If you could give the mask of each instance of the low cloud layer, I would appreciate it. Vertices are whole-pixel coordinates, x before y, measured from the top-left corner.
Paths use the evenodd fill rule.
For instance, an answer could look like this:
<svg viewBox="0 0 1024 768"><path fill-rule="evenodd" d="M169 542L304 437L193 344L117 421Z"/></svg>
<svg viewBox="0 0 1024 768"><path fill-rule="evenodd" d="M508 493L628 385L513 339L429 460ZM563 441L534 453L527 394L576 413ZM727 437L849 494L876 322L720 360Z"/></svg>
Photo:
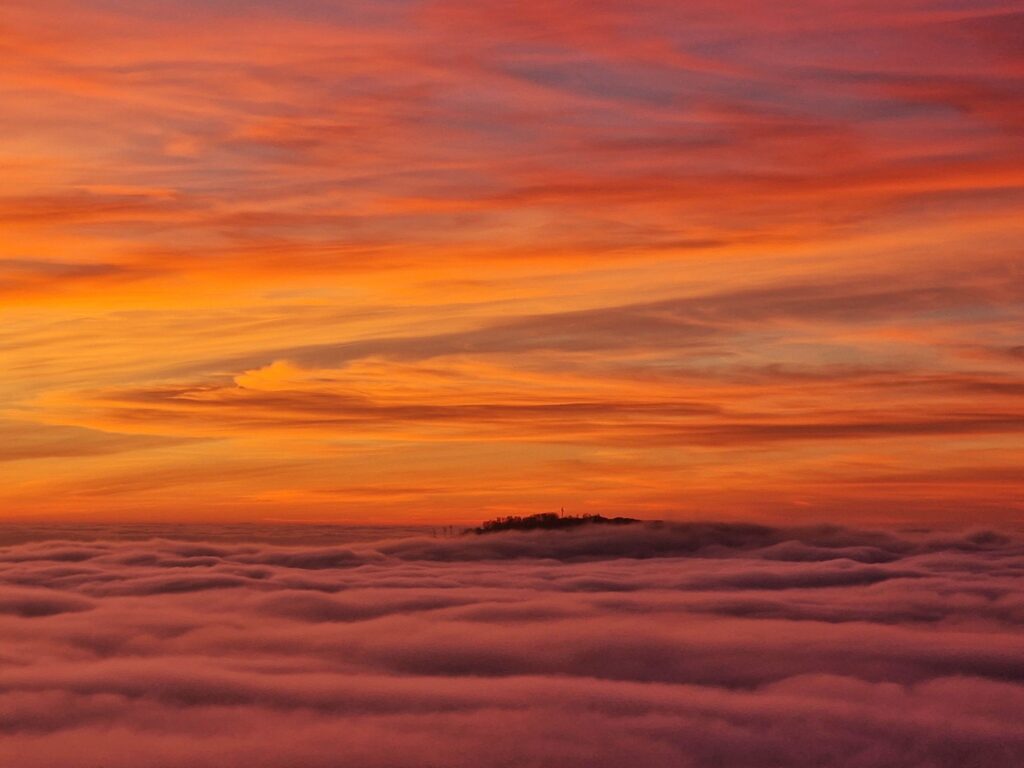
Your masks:
<svg viewBox="0 0 1024 768"><path fill-rule="evenodd" d="M444 766L880 766L1017 766L1024 763L1024 656L1020 640L1024 617L1024 540L994 531L885 533L835 528L782 529L753 525L668 525L440 538L418 535L375 540L364 530L341 542L337 529L319 543L283 538L288 544L265 542L267 530L140 529L136 540L99 528L15 531L0 550L0 764L29 768L229 767Z"/></svg>

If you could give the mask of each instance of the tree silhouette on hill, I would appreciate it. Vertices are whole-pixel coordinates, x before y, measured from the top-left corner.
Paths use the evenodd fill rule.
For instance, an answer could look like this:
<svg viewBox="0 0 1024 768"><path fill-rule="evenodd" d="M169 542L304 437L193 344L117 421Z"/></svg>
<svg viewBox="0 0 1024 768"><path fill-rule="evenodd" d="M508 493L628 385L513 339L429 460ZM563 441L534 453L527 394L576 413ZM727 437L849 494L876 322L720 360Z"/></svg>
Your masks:
<svg viewBox="0 0 1024 768"><path fill-rule="evenodd" d="M634 518L622 517L607 517L597 514L588 514L576 516L567 516L554 513L540 513L527 516L512 516L500 517L484 522L480 526L469 529L468 533L483 534L510 531L543 530L555 530L573 528L590 524L623 525L642 522Z"/></svg>

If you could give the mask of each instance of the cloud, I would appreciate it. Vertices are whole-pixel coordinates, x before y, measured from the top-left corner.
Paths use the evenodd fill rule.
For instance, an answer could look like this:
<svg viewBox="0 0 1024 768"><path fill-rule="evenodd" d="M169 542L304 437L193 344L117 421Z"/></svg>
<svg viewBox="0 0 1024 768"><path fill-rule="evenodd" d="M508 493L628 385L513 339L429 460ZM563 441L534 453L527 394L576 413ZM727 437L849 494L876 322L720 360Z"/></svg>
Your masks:
<svg viewBox="0 0 1024 768"><path fill-rule="evenodd" d="M334 766L339 762L381 767L446 765L677 766L700 768L725 762L753 766L960 766L975 761L1012 768L1024 755L1016 714L1024 702L1019 636L1024 616L1018 581L1024 565L1024 544L1017 536L990 531L873 532L831 527L785 529L758 525L677 524L444 538L365 538L370 533L324 527L317 543L269 543L264 536L307 536L298 529L150 525L133 531L97 525L27 530L28 540L0 548L0 629L4 636L0 757L20 767L243 766Z"/></svg>
<svg viewBox="0 0 1024 768"><path fill-rule="evenodd" d="M1018 510L1020 490L984 468L1019 463L1021 197L1020 12L1004 2L798 0L762 9L731 0L520 2L409 0L375 2L5 0L0 45L4 122L0 161L2 348L5 421L0 507L13 513L175 515L181 486L192 486L197 516L258 507L270 517L319 517L338 509L400 521L429 508L500 511L599 492L608 506L783 517L803 508L964 519L966 508ZM929 494L896 481L928 472L936 478ZM277 364L299 372L270 390L266 373ZM337 477L378 494L344 492ZM385 445L403 455L388 462L375 452Z"/></svg>
<svg viewBox="0 0 1024 768"><path fill-rule="evenodd" d="M33 590L23 590L6 586L0 594L0 614L11 614L25 618L50 616L64 613L90 610L93 606L92 602L72 595L56 594L47 589Z"/></svg>
<svg viewBox="0 0 1024 768"><path fill-rule="evenodd" d="M849 279L786 280L775 285L741 290L716 291L664 300L496 320L476 329L451 333L402 337L385 337L362 341L264 350L259 356L207 363L224 368L252 367L283 359L309 367L335 367L370 356L402 360L420 360L453 355L517 354L540 351L567 353L628 351L632 353L657 350L679 354L692 347L698 352L752 328L808 322L868 324L966 309L998 308L1005 303L1024 300L1024 282L1002 279L1003 264L957 275L957 284L915 274L883 273Z"/></svg>
<svg viewBox="0 0 1024 768"><path fill-rule="evenodd" d="M188 441L175 437L145 436L102 431L70 426L43 425L27 421L9 420L0 419L0 463L45 458L63 458L107 455L125 452L178 445Z"/></svg>
<svg viewBox="0 0 1024 768"><path fill-rule="evenodd" d="M1024 297L1018 283L1000 281L1000 269L964 273L958 286L903 273L852 280L791 281L768 287L715 292L666 300L485 321L469 330L268 349L237 358L207 360L170 373L203 373L207 377L176 384L53 395L39 404L55 420L71 419L88 404L89 426L188 434L258 433L263 430L301 430L382 436L394 433L420 440L474 438L720 446L755 445L785 442L1013 433L1021 430L1021 419L1012 402L992 400L950 413L945 397L950 394L1014 395L1022 385L1013 373L934 371L895 357L880 365L821 362L822 355L844 361L865 351L856 345L828 348L810 329L829 327L870 335L880 324L926 322L937 313L994 311ZM737 386L753 394L773 389L782 392L792 386L818 389L821 404L785 417L753 411ZM746 347L758 344L790 355L803 344L811 350L805 363L748 365ZM874 393L872 408L842 410L831 397L832 389L852 387ZM908 408L902 399L913 390L934 396ZM690 397L681 397L678 377L684 375ZM594 377L616 382L614 387L599 388ZM467 401L467 387L477 394Z"/></svg>

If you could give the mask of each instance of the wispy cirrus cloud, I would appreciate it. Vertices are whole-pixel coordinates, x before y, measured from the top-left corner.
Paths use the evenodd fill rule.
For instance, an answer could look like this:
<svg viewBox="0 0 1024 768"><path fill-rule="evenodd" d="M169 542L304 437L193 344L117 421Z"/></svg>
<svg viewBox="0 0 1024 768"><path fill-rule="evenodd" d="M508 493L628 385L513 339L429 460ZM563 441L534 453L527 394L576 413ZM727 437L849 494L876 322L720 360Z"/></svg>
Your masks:
<svg viewBox="0 0 1024 768"><path fill-rule="evenodd" d="M206 482L196 506L223 516L233 504L258 503L273 516L289 514L290 504L336 504L341 487L432 489L379 512L399 519L431 504L498 511L594 494L664 514L730 510L768 497L792 515L807 503L835 511L822 486L854 488L858 478L890 478L859 492L915 515L951 515L970 491L985 508L1020 508L1015 494L980 478L1017 457L1021 281L1018 253L1022 196L1020 12L1004 3L792 2L767 10L720 2L469 3L453 0L382 3L208 3L11 1L4 8L0 180L1 389L6 418L80 430L81 449L65 451L60 502L41 493L54 473L53 457L23 458L0 494L5 509L96 513L86 501L99 491L119 508L172 509L182 477L210 478L209 465L231 467L232 482ZM92 449L97 431L157 439L218 438L102 454ZM927 500L895 492L895 479L933 471L943 491ZM842 509L859 516L870 502L859 496ZM501 493L468 492L470 476Z"/></svg>

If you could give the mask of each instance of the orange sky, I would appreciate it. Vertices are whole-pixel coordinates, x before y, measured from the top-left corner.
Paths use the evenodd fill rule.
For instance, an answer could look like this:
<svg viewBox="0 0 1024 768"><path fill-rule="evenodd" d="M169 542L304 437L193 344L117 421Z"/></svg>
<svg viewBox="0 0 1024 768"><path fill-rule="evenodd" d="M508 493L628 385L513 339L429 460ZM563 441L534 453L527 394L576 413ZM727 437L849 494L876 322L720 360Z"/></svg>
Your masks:
<svg viewBox="0 0 1024 768"><path fill-rule="evenodd" d="M0 515L91 519L470 521L497 514L558 509L679 518L864 521L1019 521L1024 507L1024 259L1024 3L981 0L796 0L761 5L733 0L594 0L502 3L473 0L3 0L0 26Z"/></svg>

